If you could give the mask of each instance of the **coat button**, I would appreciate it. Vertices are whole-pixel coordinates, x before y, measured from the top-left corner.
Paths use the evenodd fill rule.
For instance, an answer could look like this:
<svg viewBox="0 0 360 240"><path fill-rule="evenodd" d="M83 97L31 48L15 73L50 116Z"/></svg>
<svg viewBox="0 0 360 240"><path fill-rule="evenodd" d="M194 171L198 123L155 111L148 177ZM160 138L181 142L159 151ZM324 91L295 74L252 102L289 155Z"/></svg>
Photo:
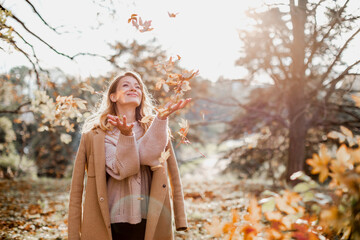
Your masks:
<svg viewBox="0 0 360 240"><path fill-rule="evenodd" d="M104 198L102 197L100 197L100 202L103 202L104 200Z"/></svg>
<svg viewBox="0 0 360 240"><path fill-rule="evenodd" d="M162 184L164 185L161 187L166 188L166 184Z"/></svg>

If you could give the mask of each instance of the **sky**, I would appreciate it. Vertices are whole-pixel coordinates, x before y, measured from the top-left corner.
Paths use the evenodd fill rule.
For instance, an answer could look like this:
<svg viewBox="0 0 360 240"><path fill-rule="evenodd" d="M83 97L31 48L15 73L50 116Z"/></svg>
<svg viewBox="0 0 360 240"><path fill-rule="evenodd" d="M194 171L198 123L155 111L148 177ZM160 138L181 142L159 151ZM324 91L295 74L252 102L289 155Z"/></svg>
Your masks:
<svg viewBox="0 0 360 240"><path fill-rule="evenodd" d="M53 32L43 25L39 19L34 16L31 9L24 0L5 0L3 5L12 10L14 14L25 22L27 26L58 50L71 55L80 52L88 52L106 55L110 50L107 43L112 43L116 41L127 42L134 40L144 43L155 37L170 56L181 55L180 66L190 69L199 70L201 76L215 82L221 76L228 78L237 78L245 72L233 64L239 56L240 42L237 30L246 25L246 19L243 12L249 7L259 5L261 0L249 1L230 0L218 1L208 1L184 0L180 1L164 0L142 0L133 2L123 1L98 0L97 3L87 0L71 0L53 1L45 0L31 1L50 25L57 28L61 32L69 32L59 35ZM34 45L43 67L60 67L64 72L85 77L89 75L95 76L105 74L113 68L104 60L91 57L78 57L75 62L69 60L54 53L46 46L35 39ZM7 59L0 61L0 72L7 71L15 65L22 64L30 66L25 57L13 50L7 48L11 54L0 53L1 59ZM138 14L144 20L152 20L153 31L141 33L128 23L128 18L134 13ZM179 13L176 18L170 18L167 13ZM117 11L114 17L108 13L113 10ZM108 9L99 5L109 4ZM96 28L100 21L102 26ZM29 39L34 39L31 35Z"/></svg>
<svg viewBox="0 0 360 240"><path fill-rule="evenodd" d="M72 56L79 52L88 52L106 55L111 52L108 44L117 41L124 42L132 42L135 38L139 43L144 43L154 38L172 56L178 55L182 57L179 65L189 70L194 69L199 71L201 77L215 81L221 76L225 78L241 78L246 76L246 71L235 64L240 55L241 43L238 36L239 29L246 29L249 23L245 15L246 8L259 6L266 0L225 0L219 1L189 0L176 1L170 0L147 0L127 1L105 0L63 0L59 1L39 0L32 2L47 22L52 26L57 28L61 35L55 33L45 26L33 13L31 9L24 0L3 0L3 5L13 11L14 14L25 22L27 26L58 50ZM57 67L70 74L82 77L104 75L112 70L112 66L103 59L83 56L76 58L75 62L54 53L49 48L32 37L25 34L32 41L43 67L50 68ZM9 51L0 53L0 72L8 71L11 67L22 64L31 66L25 57L9 47L5 48ZM134 13L138 14L144 20L152 20L153 31L141 33L126 21ZM176 18L170 18L167 13L179 13ZM113 11L117 14L109 14ZM16 27L16 23L10 22Z"/></svg>

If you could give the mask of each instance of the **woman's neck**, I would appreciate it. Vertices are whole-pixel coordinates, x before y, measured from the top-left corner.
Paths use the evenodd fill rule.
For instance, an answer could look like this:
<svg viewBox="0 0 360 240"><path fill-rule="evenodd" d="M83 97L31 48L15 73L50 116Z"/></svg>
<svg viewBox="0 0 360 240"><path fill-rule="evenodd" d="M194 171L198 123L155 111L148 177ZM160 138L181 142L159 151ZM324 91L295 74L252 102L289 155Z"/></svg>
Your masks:
<svg viewBox="0 0 360 240"><path fill-rule="evenodd" d="M135 108L131 107L121 106L117 106L116 112L117 110L117 115L121 115L121 117L125 115L127 123L131 123L136 121L135 112ZM120 120L122 120L121 118Z"/></svg>

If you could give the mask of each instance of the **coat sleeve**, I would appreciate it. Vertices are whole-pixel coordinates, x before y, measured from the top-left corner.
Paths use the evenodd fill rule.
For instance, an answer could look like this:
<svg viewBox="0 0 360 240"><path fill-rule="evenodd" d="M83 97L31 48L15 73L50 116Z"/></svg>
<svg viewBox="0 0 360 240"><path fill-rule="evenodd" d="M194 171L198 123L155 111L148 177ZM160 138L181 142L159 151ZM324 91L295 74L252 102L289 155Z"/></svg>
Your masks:
<svg viewBox="0 0 360 240"><path fill-rule="evenodd" d="M134 135L130 136L126 136L120 133L117 141L116 146L110 141L105 138L105 147L106 167L106 171L109 175L118 180L121 180L130 176L134 175L138 173L140 169L139 155L137 146Z"/></svg>
<svg viewBox="0 0 360 240"><path fill-rule="evenodd" d="M146 165L152 167L160 165L159 159L167 144L168 140L168 117L164 120L160 119L156 116L151 125L144 135L139 141L139 145L140 165Z"/></svg>
<svg viewBox="0 0 360 240"><path fill-rule="evenodd" d="M167 146L167 149L170 149L170 155L167 161L169 173L171 188L172 192L175 220L176 230L179 231L184 231L188 229L188 226L186 213L185 208L184 197L181 180L178 167L176 158L174 152L174 150L170 139Z"/></svg>
<svg viewBox="0 0 360 240"><path fill-rule="evenodd" d="M74 165L70 190L69 208L68 217L68 240L75 240L80 239L82 212L82 200L84 180L85 169L86 157L85 136L86 135L82 134L79 147L76 156Z"/></svg>

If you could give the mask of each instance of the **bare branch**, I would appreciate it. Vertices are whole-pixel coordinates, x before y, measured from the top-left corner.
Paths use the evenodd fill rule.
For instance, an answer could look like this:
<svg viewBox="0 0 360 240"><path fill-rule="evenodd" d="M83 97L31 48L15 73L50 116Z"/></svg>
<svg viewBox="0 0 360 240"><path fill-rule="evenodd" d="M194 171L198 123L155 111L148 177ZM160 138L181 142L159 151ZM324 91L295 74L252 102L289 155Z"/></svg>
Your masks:
<svg viewBox="0 0 360 240"><path fill-rule="evenodd" d="M336 78L328 83L328 84L324 85L324 87L329 84L332 84L331 85L325 97L325 98L326 103L334 90L337 83L342 80L345 76L347 76L349 70L353 69L352 68L360 63L360 60L357 61L349 66Z"/></svg>
<svg viewBox="0 0 360 240"><path fill-rule="evenodd" d="M19 48L14 40L10 40L10 42L14 47L14 48L22 53L29 61L32 65L33 67L33 69L35 73L37 81L37 83L40 87L40 79L38 69L37 71L36 66L35 64L26 52L20 48Z"/></svg>
<svg viewBox="0 0 360 240"><path fill-rule="evenodd" d="M36 38L47 46L53 51L58 54L68 58L72 60L76 57L81 55L85 55L101 57L108 61L108 59L104 56L98 54L88 53L78 53L72 56L70 56L64 53L58 51L52 46L36 34L29 29L27 27L22 21L13 14L10 16L21 25L25 30ZM5 9L0 3L0 9L8 11L9 10Z"/></svg>
<svg viewBox="0 0 360 240"><path fill-rule="evenodd" d="M335 26L337 22L337 19L333 19L331 23L330 27L326 34L325 34L319 42L314 42L313 44L313 48L309 57L305 65L305 69L309 67L308 66L311 62L317 50L322 44L325 40L330 34L330 33L333 29ZM346 5L348 4L349 0L347 0L339 11L338 14L339 15L341 15L345 9Z"/></svg>
<svg viewBox="0 0 360 240"><path fill-rule="evenodd" d="M33 5L29 0L25 0L31 7L37 16L40 18L42 22L52 30L58 34L60 34L57 30L49 25L42 17Z"/></svg>
<svg viewBox="0 0 360 240"><path fill-rule="evenodd" d="M0 110L0 114L10 113L13 114L20 114L29 112L33 112L32 110L22 111L20 111L21 108L27 105L31 104L31 101L30 101L23 103L20 105L14 110Z"/></svg>
<svg viewBox="0 0 360 240"><path fill-rule="evenodd" d="M360 27L356 32L354 32L351 36L344 44L336 56L332 63L328 68L326 72L322 77L321 82L322 82L326 79L336 63L337 62L338 62L341 56L341 55L348 45L360 31Z"/></svg>

